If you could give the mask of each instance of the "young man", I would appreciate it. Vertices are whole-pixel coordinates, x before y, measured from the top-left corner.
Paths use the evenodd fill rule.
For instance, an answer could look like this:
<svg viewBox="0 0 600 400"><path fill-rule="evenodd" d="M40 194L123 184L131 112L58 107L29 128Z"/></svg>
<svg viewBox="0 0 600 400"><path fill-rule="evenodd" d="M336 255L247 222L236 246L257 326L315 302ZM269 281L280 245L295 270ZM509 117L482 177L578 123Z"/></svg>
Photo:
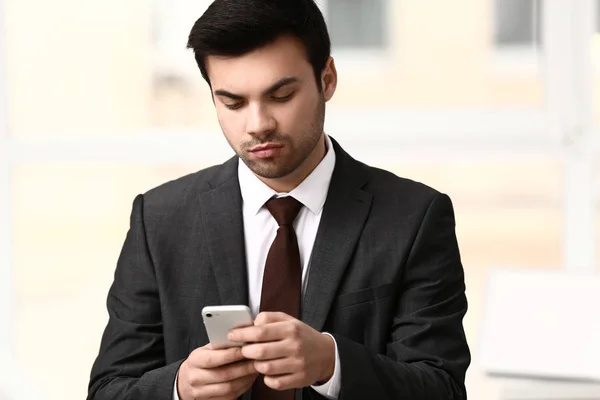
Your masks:
<svg viewBox="0 0 600 400"><path fill-rule="evenodd" d="M326 102L333 97L338 80L325 21L313 0L216 0L193 27L188 44L211 91L221 128L236 156L223 164L186 176L138 196L132 205L131 224L106 302L110 317L91 376L88 399L178 399L185 400L246 398L255 400L294 399L390 399L419 400L466 399L464 379L471 358L461 323L467 309L463 271L455 235L453 207L448 197L428 187L357 162L323 131ZM257 317L254 326L232 331L230 339L247 343L242 347L215 351L209 344L199 313L205 305L248 304Z"/></svg>

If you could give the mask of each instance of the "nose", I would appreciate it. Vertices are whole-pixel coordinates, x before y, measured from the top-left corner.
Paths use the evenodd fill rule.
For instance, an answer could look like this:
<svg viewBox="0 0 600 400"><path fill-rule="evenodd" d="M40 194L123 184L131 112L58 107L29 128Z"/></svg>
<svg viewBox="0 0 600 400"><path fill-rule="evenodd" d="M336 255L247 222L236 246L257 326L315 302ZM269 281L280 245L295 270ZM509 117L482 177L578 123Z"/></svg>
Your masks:
<svg viewBox="0 0 600 400"><path fill-rule="evenodd" d="M276 122L266 106L263 104L255 103L248 106L247 128L247 133L253 136L262 137L267 136L275 130L276 126Z"/></svg>

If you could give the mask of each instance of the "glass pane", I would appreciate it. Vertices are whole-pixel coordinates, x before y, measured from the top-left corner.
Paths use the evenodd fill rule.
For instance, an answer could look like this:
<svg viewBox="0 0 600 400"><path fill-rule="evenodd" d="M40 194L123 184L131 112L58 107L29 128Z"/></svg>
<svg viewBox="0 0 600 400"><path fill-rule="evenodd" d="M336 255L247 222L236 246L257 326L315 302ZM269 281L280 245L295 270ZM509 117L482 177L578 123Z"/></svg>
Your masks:
<svg viewBox="0 0 600 400"><path fill-rule="evenodd" d="M91 364L97 352L101 333L107 318L105 308L106 293L112 280L116 260L126 232L134 196L175 177L197 170L200 166L145 167L133 165L109 165L38 165L17 168L14 174L14 249L16 268L17 315L16 338L17 359L25 374L48 400L72 400L84 398ZM560 197L562 171L559 163L551 160L523 160L512 161L408 162L381 166L407 178L421 181L449 194L455 206L458 236L466 275L470 309L465 320L465 327L476 358L478 331L481 321L486 278L489 267L559 268L561 263L561 235L562 213ZM475 364L470 371L469 392L473 398L493 398L489 382ZM44 341L39 340L39 326L54 327L46 329ZM40 359L53 360L53 367L49 369Z"/></svg>
<svg viewBox="0 0 600 400"><path fill-rule="evenodd" d="M11 133L17 135L120 135L155 128L173 129L186 128L218 132L219 128L207 86L200 76L191 51L186 50L187 34L209 0L166 1L66 0L43 2L35 0L6 0L7 61ZM534 48L524 57L497 45L495 30L497 21L515 20L520 14L510 8L497 9L496 2L464 0L436 3L436 12L431 12L431 3L418 0L340 1L321 2L330 9L330 28L336 48L343 50L336 58L340 78L337 92L329 107L331 113L351 110L359 118L363 109L385 109L392 113L397 109L482 108L540 108L544 103L538 56ZM373 46L384 49L373 52Z"/></svg>
<svg viewBox="0 0 600 400"><path fill-rule="evenodd" d="M326 13L333 49L350 48L382 48L386 45L387 39L387 24L385 7L388 2L385 0L328 0Z"/></svg>
<svg viewBox="0 0 600 400"><path fill-rule="evenodd" d="M541 36L541 0L495 0L495 41L497 46L536 46L540 44Z"/></svg>
<svg viewBox="0 0 600 400"><path fill-rule="evenodd" d="M6 57L2 59L7 65L11 130L16 135L51 135L116 134L143 129L149 127L152 87L152 66L148 49L152 37L149 2L138 0L123 2L115 0L101 0L84 1L62 0L50 2L35 0L8 0L2 3L6 10Z"/></svg>
<svg viewBox="0 0 600 400"><path fill-rule="evenodd" d="M590 45L593 70L594 74L593 91L594 104L593 111L594 115L593 115L595 124L600 126L600 0L596 0L596 23L598 28L591 41Z"/></svg>

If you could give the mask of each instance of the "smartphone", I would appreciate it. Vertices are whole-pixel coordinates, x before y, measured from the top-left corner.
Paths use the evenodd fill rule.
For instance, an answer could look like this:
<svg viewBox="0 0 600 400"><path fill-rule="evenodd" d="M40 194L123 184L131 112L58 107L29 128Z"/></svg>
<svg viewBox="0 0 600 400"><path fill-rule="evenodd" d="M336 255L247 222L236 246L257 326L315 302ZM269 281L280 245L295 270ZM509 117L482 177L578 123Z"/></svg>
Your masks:
<svg viewBox="0 0 600 400"><path fill-rule="evenodd" d="M226 336L231 329L254 325L254 320L251 311L248 306L242 305L229 305L227 306L207 306L202 309L202 317L209 340L213 348L218 349L233 347L238 347L243 345L243 343L229 341Z"/></svg>

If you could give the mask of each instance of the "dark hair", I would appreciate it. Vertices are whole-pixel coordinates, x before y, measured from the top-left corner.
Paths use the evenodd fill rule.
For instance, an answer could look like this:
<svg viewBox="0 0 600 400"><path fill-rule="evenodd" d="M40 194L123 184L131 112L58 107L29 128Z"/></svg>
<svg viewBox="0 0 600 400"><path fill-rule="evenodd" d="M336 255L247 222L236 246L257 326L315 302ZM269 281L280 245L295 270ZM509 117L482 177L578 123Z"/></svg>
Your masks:
<svg viewBox="0 0 600 400"><path fill-rule="evenodd" d="M187 47L194 50L194 55L202 76L210 84L206 69L205 60L209 55L228 56L240 56L274 41L282 35L289 34L300 40L306 49L308 60L312 66L319 90L321 90L321 74L331 53L331 42L324 18L314 0L215 0L195 23L190 33Z"/></svg>

